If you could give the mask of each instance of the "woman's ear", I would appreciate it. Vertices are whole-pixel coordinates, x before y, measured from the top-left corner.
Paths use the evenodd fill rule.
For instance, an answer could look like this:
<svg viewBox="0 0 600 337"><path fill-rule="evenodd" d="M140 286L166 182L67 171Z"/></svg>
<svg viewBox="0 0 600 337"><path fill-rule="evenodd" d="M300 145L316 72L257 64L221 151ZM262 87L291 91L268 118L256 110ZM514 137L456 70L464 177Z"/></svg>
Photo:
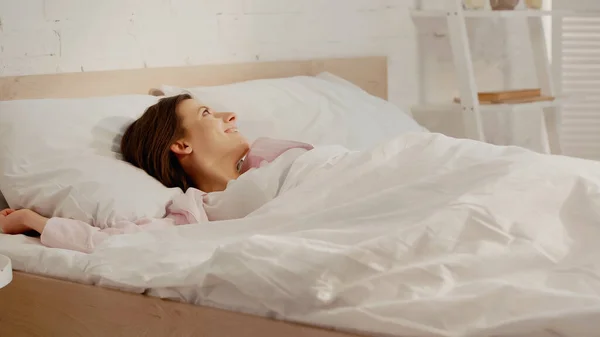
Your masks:
<svg viewBox="0 0 600 337"><path fill-rule="evenodd" d="M171 151L177 155L184 155L191 154L192 152L192 148L188 143L183 140L179 140L174 143L170 146Z"/></svg>

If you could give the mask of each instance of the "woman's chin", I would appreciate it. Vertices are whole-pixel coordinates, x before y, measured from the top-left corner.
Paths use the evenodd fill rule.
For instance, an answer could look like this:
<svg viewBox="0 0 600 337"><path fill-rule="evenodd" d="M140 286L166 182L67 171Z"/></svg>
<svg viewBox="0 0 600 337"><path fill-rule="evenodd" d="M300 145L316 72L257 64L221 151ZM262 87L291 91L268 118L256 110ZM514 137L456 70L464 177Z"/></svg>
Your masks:
<svg viewBox="0 0 600 337"><path fill-rule="evenodd" d="M229 135L231 137L233 137L237 139L245 139L245 137L239 132L231 132L226 135Z"/></svg>

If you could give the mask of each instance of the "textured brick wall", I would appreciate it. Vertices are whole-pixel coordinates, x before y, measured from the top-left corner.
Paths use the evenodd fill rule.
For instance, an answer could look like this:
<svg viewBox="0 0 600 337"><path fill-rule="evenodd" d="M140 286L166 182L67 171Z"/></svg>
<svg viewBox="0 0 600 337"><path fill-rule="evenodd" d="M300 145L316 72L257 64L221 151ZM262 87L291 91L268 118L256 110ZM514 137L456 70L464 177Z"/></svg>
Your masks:
<svg viewBox="0 0 600 337"><path fill-rule="evenodd" d="M0 76L147 67L191 65L195 64L365 55L389 55L391 60L391 76L415 81L414 29L407 12L409 1L401 0L101 0L0 0L0 46ZM391 82L392 95L397 102L407 104L405 97L415 97L416 86Z"/></svg>

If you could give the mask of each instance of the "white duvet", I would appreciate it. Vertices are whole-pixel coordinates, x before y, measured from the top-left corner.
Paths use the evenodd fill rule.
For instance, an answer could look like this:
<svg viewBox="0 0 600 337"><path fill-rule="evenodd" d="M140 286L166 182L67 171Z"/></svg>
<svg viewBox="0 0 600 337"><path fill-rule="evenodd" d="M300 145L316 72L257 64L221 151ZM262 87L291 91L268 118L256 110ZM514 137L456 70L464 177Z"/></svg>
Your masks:
<svg viewBox="0 0 600 337"><path fill-rule="evenodd" d="M600 163L565 157L540 155L520 148L501 147L434 134L407 134L365 153L318 148L299 157L290 170L281 195L245 219L179 227L166 230L111 237L91 255L43 247L34 238L0 236L0 253L11 257L14 268L139 292L150 288L149 294L268 316L384 336L592 336L600 334Z"/></svg>

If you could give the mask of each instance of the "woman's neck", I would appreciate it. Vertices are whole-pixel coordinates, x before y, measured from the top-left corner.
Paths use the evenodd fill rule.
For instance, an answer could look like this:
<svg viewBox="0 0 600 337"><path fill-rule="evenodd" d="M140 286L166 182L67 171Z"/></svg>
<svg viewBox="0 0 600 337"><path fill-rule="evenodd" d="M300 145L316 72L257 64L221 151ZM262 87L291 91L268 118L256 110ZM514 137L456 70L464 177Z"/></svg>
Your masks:
<svg viewBox="0 0 600 337"><path fill-rule="evenodd" d="M201 172L198 172L198 174L192 178L197 188L204 192L208 193L212 192L221 191L225 190L229 181L237 179L240 175L237 169L237 163L233 165L229 165L225 167L213 167L209 170Z"/></svg>
<svg viewBox="0 0 600 337"><path fill-rule="evenodd" d="M238 169L238 165L246 153L246 151L239 151L236 153L231 153L230 155L222 157L210 163L204 163L203 167L190 170L196 174L190 175L196 187L202 191L207 193L225 190L229 181L237 179L241 175Z"/></svg>

